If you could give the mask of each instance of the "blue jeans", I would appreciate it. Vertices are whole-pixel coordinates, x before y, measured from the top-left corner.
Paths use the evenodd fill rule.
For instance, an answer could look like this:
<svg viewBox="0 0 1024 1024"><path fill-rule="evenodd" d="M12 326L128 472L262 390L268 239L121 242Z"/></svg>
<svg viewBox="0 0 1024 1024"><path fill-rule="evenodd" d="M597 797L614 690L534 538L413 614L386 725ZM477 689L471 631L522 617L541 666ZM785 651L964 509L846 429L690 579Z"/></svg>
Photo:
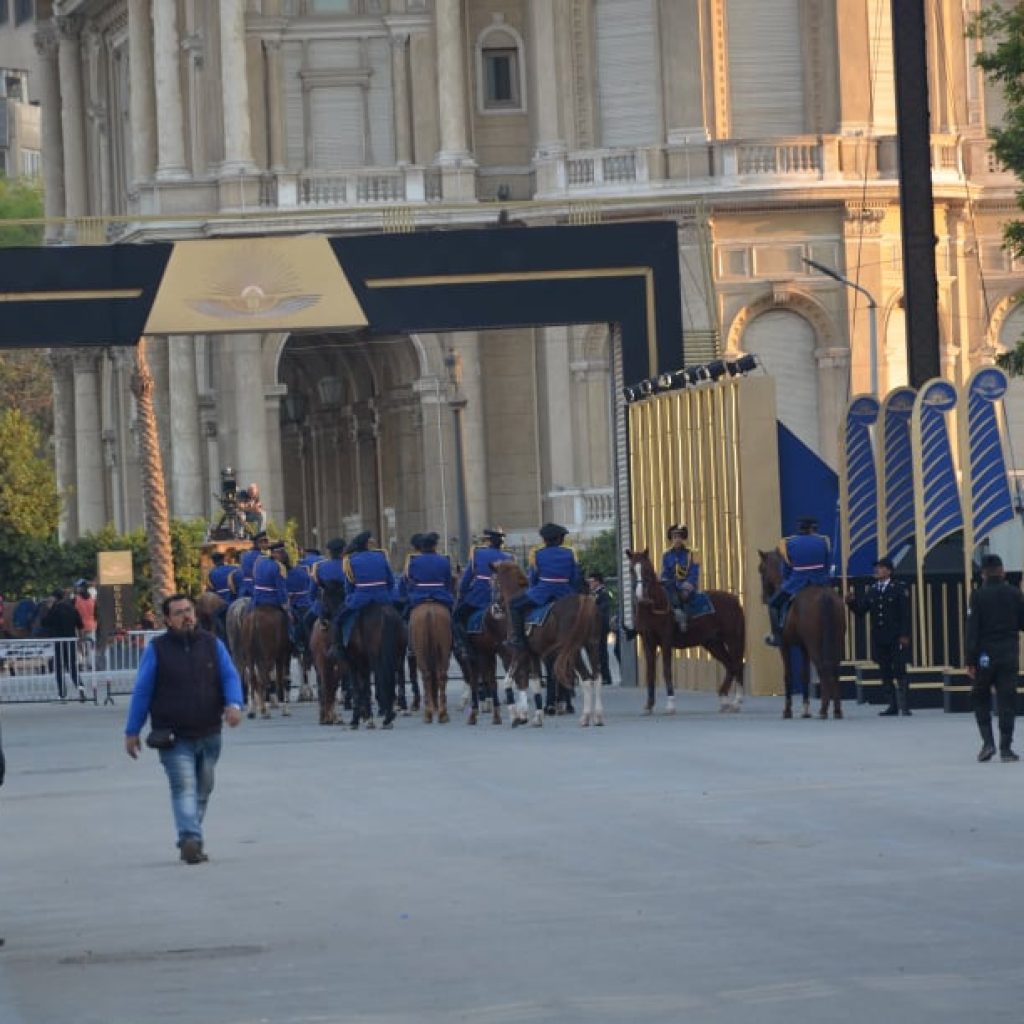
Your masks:
<svg viewBox="0 0 1024 1024"><path fill-rule="evenodd" d="M200 739L178 739L172 748L159 751L160 759L169 781L173 814L178 835L179 847L187 837L202 840L202 824L209 798L214 786L214 769L222 748L220 732Z"/></svg>

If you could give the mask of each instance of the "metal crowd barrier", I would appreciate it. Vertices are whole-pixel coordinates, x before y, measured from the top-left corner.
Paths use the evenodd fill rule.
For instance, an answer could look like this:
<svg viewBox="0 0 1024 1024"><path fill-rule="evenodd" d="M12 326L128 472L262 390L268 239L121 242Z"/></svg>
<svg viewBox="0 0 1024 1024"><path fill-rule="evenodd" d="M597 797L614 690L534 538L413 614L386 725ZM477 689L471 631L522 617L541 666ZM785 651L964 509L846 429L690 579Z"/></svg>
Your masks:
<svg viewBox="0 0 1024 1024"><path fill-rule="evenodd" d="M143 650L160 631L130 631L109 636L99 646L83 640L26 639L0 640L0 703L40 702L78 700L98 703L112 701L114 696L130 695Z"/></svg>

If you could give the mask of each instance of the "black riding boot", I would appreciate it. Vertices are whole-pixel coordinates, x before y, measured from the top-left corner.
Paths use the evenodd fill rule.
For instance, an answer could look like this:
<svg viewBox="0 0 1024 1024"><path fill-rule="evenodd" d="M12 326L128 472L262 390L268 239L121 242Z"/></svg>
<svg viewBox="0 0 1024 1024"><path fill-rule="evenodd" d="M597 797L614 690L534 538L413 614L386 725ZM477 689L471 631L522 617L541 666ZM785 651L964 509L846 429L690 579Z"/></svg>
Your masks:
<svg viewBox="0 0 1024 1024"><path fill-rule="evenodd" d="M781 606L774 601L769 601L768 608L771 632L767 637L766 635L764 642L770 646L777 647L781 646L781 635L783 627L781 610Z"/></svg>
<svg viewBox="0 0 1024 1024"><path fill-rule="evenodd" d="M900 715L909 717L912 713L910 707L909 681L905 678L901 678L896 681L897 703Z"/></svg>
<svg viewBox="0 0 1024 1024"><path fill-rule="evenodd" d="M521 649L526 649L527 643L525 628L525 610L521 608L510 607L509 612L511 631L509 642L512 646Z"/></svg>
<svg viewBox="0 0 1024 1024"><path fill-rule="evenodd" d="M983 743L977 758L979 762L989 762L996 753L990 712L986 708L984 712L976 710L976 719Z"/></svg>

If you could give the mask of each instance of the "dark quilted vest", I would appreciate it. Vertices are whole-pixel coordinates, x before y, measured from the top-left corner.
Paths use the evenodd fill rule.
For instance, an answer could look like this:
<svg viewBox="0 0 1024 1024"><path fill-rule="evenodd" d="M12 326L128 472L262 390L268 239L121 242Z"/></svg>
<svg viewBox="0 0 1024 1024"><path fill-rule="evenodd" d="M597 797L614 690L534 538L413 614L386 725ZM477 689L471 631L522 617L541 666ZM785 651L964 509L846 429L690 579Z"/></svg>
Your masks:
<svg viewBox="0 0 1024 1024"><path fill-rule="evenodd" d="M152 641L157 661L155 686L150 707L150 717L153 728L170 728L181 738L196 739L220 732L224 702L218 669L216 639L211 633L196 629L189 638L168 632Z"/></svg>

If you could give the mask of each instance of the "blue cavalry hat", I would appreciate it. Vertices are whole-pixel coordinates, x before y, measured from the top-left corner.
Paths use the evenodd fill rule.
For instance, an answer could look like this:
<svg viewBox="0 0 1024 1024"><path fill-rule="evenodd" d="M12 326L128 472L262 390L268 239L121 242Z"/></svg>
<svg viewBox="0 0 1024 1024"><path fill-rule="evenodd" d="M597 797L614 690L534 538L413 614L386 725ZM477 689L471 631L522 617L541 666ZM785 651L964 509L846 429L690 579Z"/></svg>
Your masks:
<svg viewBox="0 0 1024 1024"><path fill-rule="evenodd" d="M499 528L488 528L481 531L481 536L494 543L503 544L506 534Z"/></svg>
<svg viewBox="0 0 1024 1024"><path fill-rule="evenodd" d="M550 522L545 524L540 528L539 533L542 539L547 542L557 541L567 535L568 531L565 527Z"/></svg>
<svg viewBox="0 0 1024 1024"><path fill-rule="evenodd" d="M270 544L270 551L281 551L286 550L286 545L284 540L276 540Z"/></svg>
<svg viewBox="0 0 1024 1024"><path fill-rule="evenodd" d="M892 559L888 557L880 557L872 564L876 567L883 567L889 569L890 572L893 572L895 567Z"/></svg>
<svg viewBox="0 0 1024 1024"><path fill-rule="evenodd" d="M815 529L818 525L817 517L813 516L801 516L797 518L796 524L798 529Z"/></svg>
<svg viewBox="0 0 1024 1024"><path fill-rule="evenodd" d="M1003 569L1003 563L1001 557L996 554L988 554L983 557L981 564L981 570L998 571Z"/></svg>
<svg viewBox="0 0 1024 1024"><path fill-rule="evenodd" d="M677 533L681 535L684 540L688 539L688 527L683 524L671 524L667 531L667 538L670 542L673 538L673 535Z"/></svg>
<svg viewBox="0 0 1024 1024"><path fill-rule="evenodd" d="M331 538L327 543L327 550L333 554L342 553L345 549L346 543L344 539L339 537ZM320 553L313 549L307 549L307 553Z"/></svg>
<svg viewBox="0 0 1024 1024"><path fill-rule="evenodd" d="M320 550L315 547L304 547L303 552L305 555L320 556L321 554ZM338 539L339 549L344 548L344 542Z"/></svg>
<svg viewBox="0 0 1024 1024"><path fill-rule="evenodd" d="M367 530L360 533L351 541L346 550L351 552L365 550L367 547L372 535L371 531Z"/></svg>
<svg viewBox="0 0 1024 1024"><path fill-rule="evenodd" d="M437 532L432 531L428 533L420 535L420 541L423 548L428 550L435 549L440 538Z"/></svg>
<svg viewBox="0 0 1024 1024"><path fill-rule="evenodd" d="M411 547L417 550L422 550L424 546L424 539L425 535L417 531L410 539L409 543Z"/></svg>

